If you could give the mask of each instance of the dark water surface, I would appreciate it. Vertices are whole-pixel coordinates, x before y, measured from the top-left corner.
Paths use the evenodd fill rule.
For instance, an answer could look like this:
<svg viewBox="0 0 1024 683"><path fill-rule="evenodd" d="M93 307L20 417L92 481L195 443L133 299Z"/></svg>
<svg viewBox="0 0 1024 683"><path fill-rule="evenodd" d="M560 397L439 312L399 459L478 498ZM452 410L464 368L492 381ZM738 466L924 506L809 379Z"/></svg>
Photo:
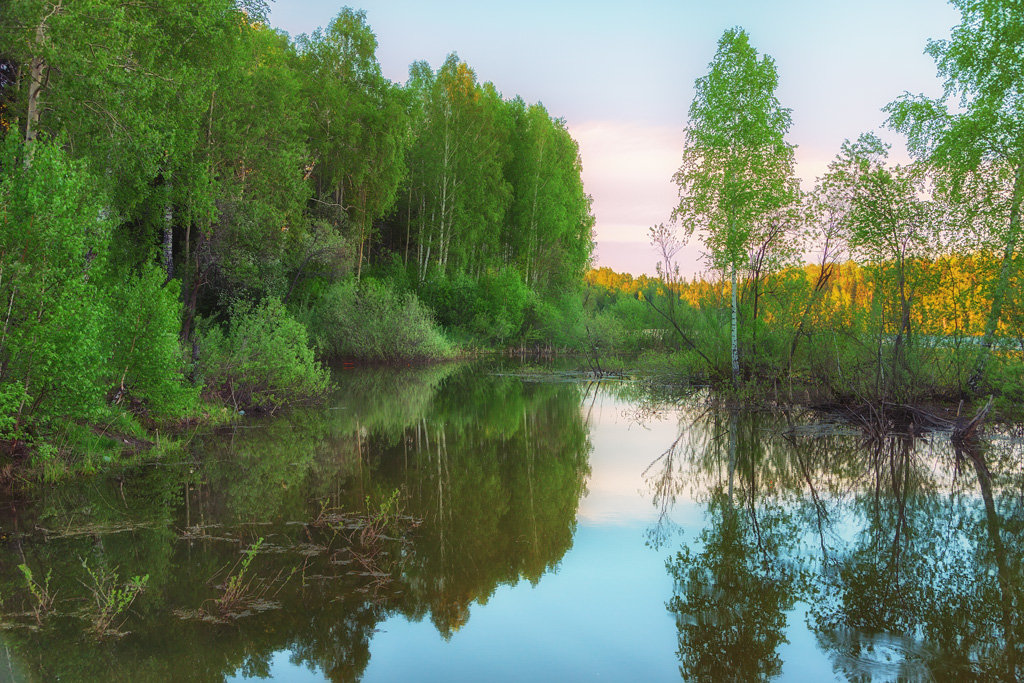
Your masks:
<svg viewBox="0 0 1024 683"><path fill-rule="evenodd" d="M447 366L403 371L368 370L339 372L337 396L326 406L243 423L232 429L195 437L186 462L166 462L46 489L3 494L0 512L0 680L52 681L405 680L1013 680L1024 673L1019 650L1024 526L1024 450L1010 434L993 433L972 451L957 453L946 435L868 441L857 431L794 412L729 412L698 395L668 403L627 382L591 383L571 376L533 377L477 367ZM113 616L126 581L148 576L134 603ZM54 602L40 617L22 563Z"/></svg>

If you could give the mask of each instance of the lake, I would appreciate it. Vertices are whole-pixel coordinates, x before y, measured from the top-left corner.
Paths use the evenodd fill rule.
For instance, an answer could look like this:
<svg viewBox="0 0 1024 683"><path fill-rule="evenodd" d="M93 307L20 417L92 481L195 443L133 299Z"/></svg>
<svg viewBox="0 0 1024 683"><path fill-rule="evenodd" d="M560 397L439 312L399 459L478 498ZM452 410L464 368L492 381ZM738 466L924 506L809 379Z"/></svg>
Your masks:
<svg viewBox="0 0 1024 683"><path fill-rule="evenodd" d="M1024 447L1014 430L994 429L966 452L953 447L946 433L870 439L853 427L799 409L729 410L709 394L502 364L335 371L337 390L326 405L244 420L231 428L193 435L185 457L53 486L3 493L0 514L0 681L226 681L679 680L1014 680L1022 674L1019 649L1024 527Z"/></svg>

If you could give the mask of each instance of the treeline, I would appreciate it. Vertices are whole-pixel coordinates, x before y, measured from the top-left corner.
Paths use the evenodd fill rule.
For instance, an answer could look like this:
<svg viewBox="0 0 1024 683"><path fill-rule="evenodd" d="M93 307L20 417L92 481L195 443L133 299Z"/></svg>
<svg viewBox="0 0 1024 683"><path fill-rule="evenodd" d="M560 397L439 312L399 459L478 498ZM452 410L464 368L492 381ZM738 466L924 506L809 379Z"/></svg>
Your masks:
<svg viewBox="0 0 1024 683"><path fill-rule="evenodd" d="M1004 414L1017 416L1024 396L1024 273L1016 256L1012 261L997 326L986 349L986 335L1003 261L997 247L965 246L963 253L943 253L943 243L931 237L926 250L903 261L865 259L848 246L819 254L817 264L800 264L804 251L761 273L749 265L739 268L737 283L738 352L741 385L810 391L815 400L840 403L950 401L994 394ZM602 338L593 348L606 355L624 353L641 357L640 367L722 385L731 383L731 282L718 271L686 279L662 267L662 276L633 276L602 267L585 274L585 297L591 329ZM808 236L813 225L806 216L800 225ZM934 194L926 200L936 211L941 200Z"/></svg>
<svg viewBox="0 0 1024 683"><path fill-rule="evenodd" d="M991 298L987 292L991 278L999 266L992 253L978 252L966 255L950 254L942 256L921 258L914 263L914 301L911 307L911 328L925 334L960 338L980 337L984 334ZM819 264L791 265L771 274L770 281L761 285L761 295L770 304L760 313L769 324L777 319L780 294L806 302L808 287L818 286L822 291L817 294L823 311L849 318L856 312L870 308L876 296L876 287L880 284L869 267L850 259L828 263L824 268ZM642 300L646 292L664 293L669 285L662 277L615 272L607 266L587 271L583 279L602 309L619 294ZM715 277L695 276L674 281L671 286L681 302L696 307L727 294L724 283ZM998 332L1005 343L1024 339L1024 301L1017 295L1018 287L1006 305L1006 310L999 323ZM739 302L750 302L756 282L747 276L740 280Z"/></svg>
<svg viewBox="0 0 1024 683"><path fill-rule="evenodd" d="M592 253L590 199L581 187L579 152L563 121L519 98L507 99L453 54L437 70L417 61L404 87L385 79L376 58L377 41L362 12L344 8L326 28L292 39L267 25L267 4L259 0L157 0L145 3L7 0L0 4L0 111L4 150L0 166L0 296L4 317L0 339L0 436L13 452L88 438L97 420L142 435L137 418L149 425L198 415L204 397L237 410L274 408L327 389L323 358L352 357L388 361L448 357L455 341L490 345L551 334L579 305L574 293Z"/></svg>

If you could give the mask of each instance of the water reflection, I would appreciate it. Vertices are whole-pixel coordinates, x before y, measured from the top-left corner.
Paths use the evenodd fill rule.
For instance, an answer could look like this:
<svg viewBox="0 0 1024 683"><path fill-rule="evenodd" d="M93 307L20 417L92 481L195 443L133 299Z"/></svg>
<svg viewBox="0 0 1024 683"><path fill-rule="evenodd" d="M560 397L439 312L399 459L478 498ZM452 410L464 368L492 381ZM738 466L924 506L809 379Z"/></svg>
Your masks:
<svg viewBox="0 0 1024 683"><path fill-rule="evenodd" d="M866 440L856 429L788 411L753 413L726 409L699 392L665 402L632 384L534 381L455 365L412 370L341 372L332 404L197 437L185 458L60 486L4 495L0 507L0 680L219 680L306 673L319 679L556 679L819 680L1005 679L1021 678L1021 564L1024 551L1024 471L1019 440L1002 434L958 451L944 435ZM147 574L147 589L122 617L124 637L89 635L97 607L83 563L125 580ZM56 607L37 623L21 563L41 582L49 571ZM220 603L245 551L263 539L244 579L251 593L228 610Z"/></svg>
<svg viewBox="0 0 1024 683"><path fill-rule="evenodd" d="M766 680L785 673L780 653L789 632L802 627L786 621L806 613L806 625L830 659L835 677L850 680L942 680L983 677L1016 680L1022 673L1018 663L1022 501L1020 447L1012 440L998 439L959 450L942 434L922 440L901 435L870 441L846 429L831 429L784 414L757 414L701 408L681 411L679 438L652 465L647 477L658 516L651 536L662 540L665 499L685 488L706 504L706 524L667 564L677 589L666 605L677 621L681 674L693 680Z"/></svg>
<svg viewBox="0 0 1024 683"><path fill-rule="evenodd" d="M106 481L86 481L9 500L3 521L9 543L0 565L8 669L28 680L221 680L230 675L267 676L276 652L288 650L293 664L308 665L332 680L358 679L370 659L369 642L382 620L399 613L412 620L429 619L445 637L465 625L471 604L486 601L499 585L537 580L559 562L572 543L578 502L585 489L590 445L580 411L581 389L575 384L531 384L448 366L404 373L380 370L339 377L340 400L329 409L303 411L199 438L188 461L127 471ZM124 624L130 635L98 641L83 634L91 594L83 583L82 559L125 577L148 574L148 586ZM260 537L264 540L248 575L260 599L244 603L240 619L224 618L216 607L227 575L237 570L240 554ZM23 563L39 572L52 571L51 587L58 592L57 609L38 626L28 616L32 598L16 565ZM368 549L357 528L388 499L398 500L402 518Z"/></svg>

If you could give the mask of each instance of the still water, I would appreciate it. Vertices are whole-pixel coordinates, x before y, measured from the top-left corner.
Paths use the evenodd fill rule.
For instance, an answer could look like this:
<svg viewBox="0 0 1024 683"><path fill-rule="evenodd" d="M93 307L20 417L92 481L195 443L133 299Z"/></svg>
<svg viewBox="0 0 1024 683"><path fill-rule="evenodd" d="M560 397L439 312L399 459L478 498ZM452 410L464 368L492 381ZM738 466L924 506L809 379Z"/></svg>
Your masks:
<svg viewBox="0 0 1024 683"><path fill-rule="evenodd" d="M1012 433L993 432L969 452L956 452L945 435L867 440L859 431L796 411L730 412L700 393L670 398L625 380L595 383L570 375L533 375L508 368L451 365L422 369L341 371L330 403L194 437L184 461L164 462L50 488L3 493L0 514L0 680L50 681L599 680L1014 680L1019 674L1021 561L1024 550L1024 451ZM131 577L146 577L144 588L126 608Z"/></svg>

